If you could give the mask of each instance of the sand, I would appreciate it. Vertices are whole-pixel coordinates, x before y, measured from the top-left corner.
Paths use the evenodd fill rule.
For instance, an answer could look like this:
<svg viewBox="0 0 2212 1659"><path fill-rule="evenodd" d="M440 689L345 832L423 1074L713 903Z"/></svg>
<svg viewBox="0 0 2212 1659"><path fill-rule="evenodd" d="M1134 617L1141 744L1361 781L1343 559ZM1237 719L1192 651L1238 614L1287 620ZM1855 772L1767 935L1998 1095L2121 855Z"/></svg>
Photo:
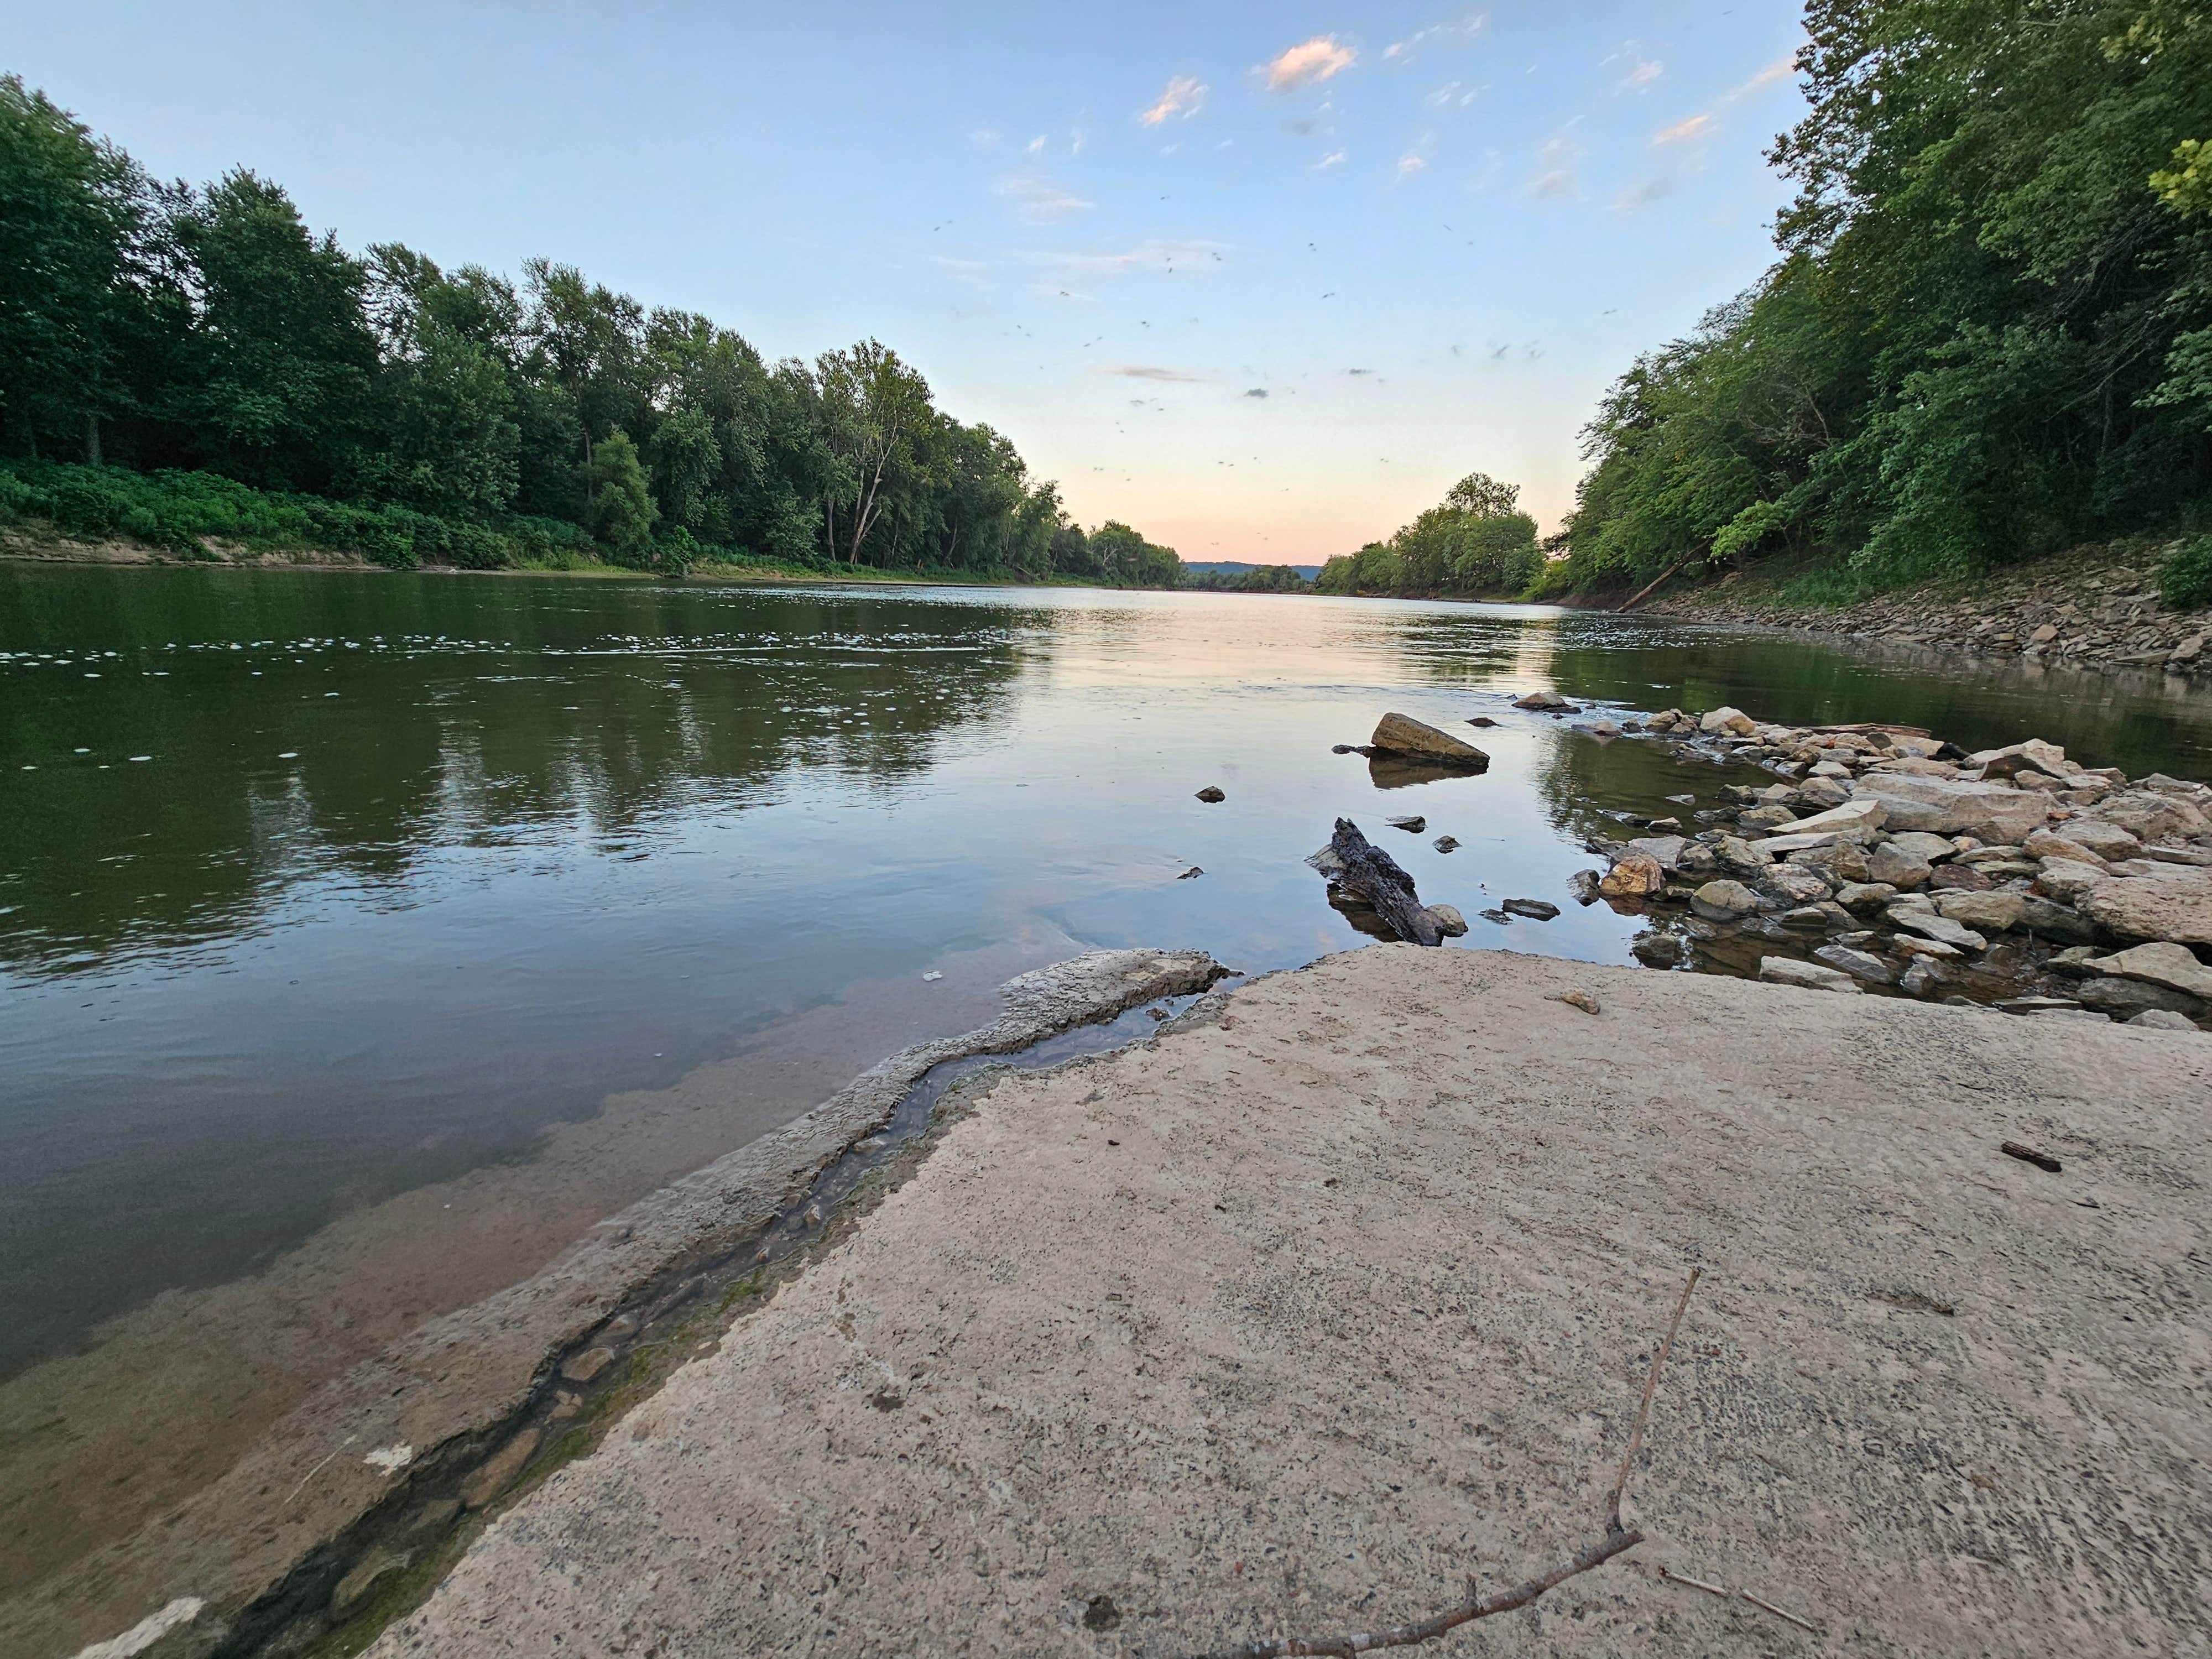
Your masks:
<svg viewBox="0 0 2212 1659"><path fill-rule="evenodd" d="M1457 1651L2063 1655L2212 1652L2208 1500L2212 1038L1568 962L1385 945L1219 994L1152 1043L1048 1073L1007 1077L963 1108L905 1185L573 1464L513 1504L377 1656L1192 1653L1284 1632L1322 1638L1401 1621L1543 1569L1593 1541L1655 1343L1691 1265L1704 1267L1625 1509L1649 1541L1521 1611L1455 1638ZM1761 1596L1818 1630L1667 1580L1661 1568ZM2002 1154L2009 1138L2062 1158L2054 1175Z"/></svg>

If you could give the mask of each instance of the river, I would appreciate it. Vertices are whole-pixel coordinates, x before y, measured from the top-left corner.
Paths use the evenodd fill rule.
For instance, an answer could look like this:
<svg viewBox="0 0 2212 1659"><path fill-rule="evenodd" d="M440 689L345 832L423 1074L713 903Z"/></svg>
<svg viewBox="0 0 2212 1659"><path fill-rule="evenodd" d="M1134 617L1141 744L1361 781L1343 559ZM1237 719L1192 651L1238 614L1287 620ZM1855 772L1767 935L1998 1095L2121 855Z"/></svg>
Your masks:
<svg viewBox="0 0 2212 1659"><path fill-rule="evenodd" d="M803 1109L884 1051L976 1023L1008 975L1100 945L1194 945L1250 974L1361 943L1302 860L1349 814L1413 872L1424 897L1475 913L1515 896L1564 904L1556 921L1475 922L1462 945L1624 963L1646 919L1568 901L1583 836L1689 792L1708 800L1727 774L1633 739L1604 743L1508 703L1551 688L1614 714L1732 702L1764 719L1906 720L1972 746L2044 735L2088 763L2212 774L2212 708L2160 678L1879 658L1804 639L1533 607L1066 590L680 586L631 580L55 565L0 563L0 1578L47 1572L188 1492L309 1386L420 1321L526 1275L595 1218ZM1486 714L1489 772L1395 789L1331 743L1359 743L1388 708L1453 727ZM1428 818L1419 836L1382 828L1398 812Z"/></svg>

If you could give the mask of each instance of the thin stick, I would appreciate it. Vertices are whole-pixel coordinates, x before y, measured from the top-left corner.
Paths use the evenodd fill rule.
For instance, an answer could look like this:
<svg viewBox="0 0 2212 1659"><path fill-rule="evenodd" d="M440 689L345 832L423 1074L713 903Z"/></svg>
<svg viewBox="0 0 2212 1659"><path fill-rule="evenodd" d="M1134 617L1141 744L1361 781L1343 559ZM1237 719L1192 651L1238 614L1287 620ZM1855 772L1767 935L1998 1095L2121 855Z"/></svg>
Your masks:
<svg viewBox="0 0 2212 1659"><path fill-rule="evenodd" d="M1702 1267L1693 1267L1686 1281L1662 1346L1652 1363L1618 1479L1611 1492L1608 1507L1608 1529L1620 1530L1620 1502L1643 1438L1661 1370L1670 1352L1690 1298L1702 1272Z"/></svg>
<svg viewBox="0 0 2212 1659"><path fill-rule="evenodd" d="M1699 1589L1722 1599L1727 1599L1733 1594L1724 1587L1677 1573L1662 1565L1657 1570L1662 1578Z"/></svg>
<svg viewBox="0 0 2212 1659"><path fill-rule="evenodd" d="M1604 1539L1552 1571L1486 1601L1471 1601L1422 1622L1389 1630L1325 1639L1290 1638L1251 1643L1211 1656L1207 1659L1287 1659L1291 1656L1352 1656L1385 1647L1413 1645L1438 1638L1466 1623L1522 1607L1568 1578L1595 1568L1643 1540L1641 1531L1611 1531Z"/></svg>
<svg viewBox="0 0 2212 1659"><path fill-rule="evenodd" d="M1620 1498L1645 1425L1660 1372L1668 1355L1701 1268L1692 1268L1664 1340L1654 1357L1632 1436L1628 1459L1611 1495L1606 1537L1548 1572L1485 1601L1477 1598L1471 1583L1467 1601L1424 1621L1393 1629L1333 1638L1288 1638L1250 1643L1210 1656L1206 1659L1291 1659L1292 1656L1353 1656L1382 1648L1413 1645L1433 1640L1467 1623L1524 1607L1561 1582L1600 1565L1644 1540L1640 1530L1622 1528L1619 1516Z"/></svg>
<svg viewBox="0 0 2212 1659"><path fill-rule="evenodd" d="M1809 1632L1817 1633L1814 1626L1807 1620L1747 1591L1740 1590L1736 1592L1742 1600L1802 1628Z"/></svg>

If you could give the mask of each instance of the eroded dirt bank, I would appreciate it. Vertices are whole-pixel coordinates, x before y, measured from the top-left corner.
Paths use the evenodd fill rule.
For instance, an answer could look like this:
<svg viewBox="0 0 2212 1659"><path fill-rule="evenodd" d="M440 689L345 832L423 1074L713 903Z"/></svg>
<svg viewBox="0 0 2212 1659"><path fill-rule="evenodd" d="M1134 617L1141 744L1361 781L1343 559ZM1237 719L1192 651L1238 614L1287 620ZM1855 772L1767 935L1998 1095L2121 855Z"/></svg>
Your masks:
<svg viewBox="0 0 2212 1659"><path fill-rule="evenodd" d="M1268 1635L1329 1637L1402 1621L1549 1566L1594 1540L1651 1352L1689 1265L1705 1266L1626 1509L1650 1541L1459 1644L1531 1653L2201 1654L2208 1650L2208 1211L2212 1038L1526 957L1386 945L1239 988L1147 1047L997 1085L865 1224L485 1533L425 1607L383 1638L379 1655L1200 1652ZM1755 1594L1818 1629L1667 1580L1660 1568ZM2008 1138L2057 1156L2056 1175L2002 1155Z"/></svg>

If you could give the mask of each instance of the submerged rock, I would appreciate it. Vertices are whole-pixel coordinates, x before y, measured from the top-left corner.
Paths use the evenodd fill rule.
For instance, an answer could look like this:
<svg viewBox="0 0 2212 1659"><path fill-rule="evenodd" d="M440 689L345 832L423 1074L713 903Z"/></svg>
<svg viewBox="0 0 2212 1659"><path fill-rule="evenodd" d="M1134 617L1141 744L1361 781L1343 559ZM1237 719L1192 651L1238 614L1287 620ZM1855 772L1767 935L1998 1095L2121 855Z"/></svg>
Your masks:
<svg viewBox="0 0 2212 1659"><path fill-rule="evenodd" d="M1418 815L1387 817L1384 821L1386 825L1418 835L1425 830L1425 817Z"/></svg>
<svg viewBox="0 0 2212 1659"><path fill-rule="evenodd" d="M1195 797L1198 800L1209 804L1218 804L1225 799L1225 793L1218 787L1209 786L1196 792Z"/></svg>
<svg viewBox="0 0 2212 1659"><path fill-rule="evenodd" d="M1512 706L1518 708L1537 712L1580 713L1579 708L1555 692L1534 691L1516 700Z"/></svg>
<svg viewBox="0 0 2212 1659"><path fill-rule="evenodd" d="M1507 913L1532 920L1547 921L1556 918L1560 913L1559 907L1540 900L1523 898L1505 900L1500 908Z"/></svg>
<svg viewBox="0 0 2212 1659"><path fill-rule="evenodd" d="M1449 854L1457 848L1461 844L1455 838L1447 833L1437 837L1432 844L1439 854Z"/></svg>

